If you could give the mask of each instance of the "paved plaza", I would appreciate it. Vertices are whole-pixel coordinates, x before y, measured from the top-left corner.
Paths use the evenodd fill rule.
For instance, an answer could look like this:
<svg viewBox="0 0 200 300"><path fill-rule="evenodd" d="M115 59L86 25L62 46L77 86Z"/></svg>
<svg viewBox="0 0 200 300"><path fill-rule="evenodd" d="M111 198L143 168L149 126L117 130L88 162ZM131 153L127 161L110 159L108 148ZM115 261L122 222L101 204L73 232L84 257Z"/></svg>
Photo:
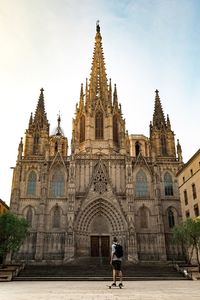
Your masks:
<svg viewBox="0 0 200 300"><path fill-rule="evenodd" d="M125 286L122 290L117 288L109 290L107 286L109 282L102 281L92 282L64 281L51 281L17 282L0 282L0 300L65 300L63 299L72 300L78 300L76 299L85 300L119 300L117 299L123 300L127 299L136 300L180 300L187 299L191 300L196 299L200 299L200 281L129 281L125 282Z"/></svg>

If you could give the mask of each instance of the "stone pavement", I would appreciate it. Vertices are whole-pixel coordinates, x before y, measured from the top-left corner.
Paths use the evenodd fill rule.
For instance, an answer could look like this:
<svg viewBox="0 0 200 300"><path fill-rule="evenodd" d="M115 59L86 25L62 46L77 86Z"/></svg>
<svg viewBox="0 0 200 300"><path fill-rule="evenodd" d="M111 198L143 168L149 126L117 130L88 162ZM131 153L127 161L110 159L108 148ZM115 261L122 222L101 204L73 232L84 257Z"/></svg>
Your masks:
<svg viewBox="0 0 200 300"><path fill-rule="evenodd" d="M110 282L101 281L94 282L84 281L32 281L34 282L28 281L24 282L0 282L0 300L67 300L119 300L123 300L127 299L132 300L181 300L186 299L191 300L200 299L200 281L128 281L124 283L125 287L122 289L117 288L109 290L107 286Z"/></svg>

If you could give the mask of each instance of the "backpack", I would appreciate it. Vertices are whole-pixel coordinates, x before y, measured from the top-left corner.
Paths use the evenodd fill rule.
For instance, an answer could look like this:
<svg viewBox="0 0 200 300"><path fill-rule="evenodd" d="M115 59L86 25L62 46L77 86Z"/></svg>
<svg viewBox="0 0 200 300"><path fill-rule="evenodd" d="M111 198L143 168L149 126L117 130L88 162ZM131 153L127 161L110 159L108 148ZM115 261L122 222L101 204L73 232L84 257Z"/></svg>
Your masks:
<svg viewBox="0 0 200 300"><path fill-rule="evenodd" d="M123 257L123 249L122 245L118 244L115 244L115 253L113 254L115 254L117 258L119 258Z"/></svg>

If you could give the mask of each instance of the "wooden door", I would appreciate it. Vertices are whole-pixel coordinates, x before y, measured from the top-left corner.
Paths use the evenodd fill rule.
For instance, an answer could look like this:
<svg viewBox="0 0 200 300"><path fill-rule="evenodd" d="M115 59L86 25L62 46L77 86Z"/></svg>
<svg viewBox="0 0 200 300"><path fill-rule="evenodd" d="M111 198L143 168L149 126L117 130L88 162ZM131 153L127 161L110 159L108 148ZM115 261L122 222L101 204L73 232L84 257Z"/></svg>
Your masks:
<svg viewBox="0 0 200 300"><path fill-rule="evenodd" d="M110 255L111 250L110 249L110 245L109 236L101 236L101 256L104 257L109 257Z"/></svg>
<svg viewBox="0 0 200 300"><path fill-rule="evenodd" d="M99 236L91 236L91 256L94 257L98 257L100 253L98 252L100 252L99 249Z"/></svg>

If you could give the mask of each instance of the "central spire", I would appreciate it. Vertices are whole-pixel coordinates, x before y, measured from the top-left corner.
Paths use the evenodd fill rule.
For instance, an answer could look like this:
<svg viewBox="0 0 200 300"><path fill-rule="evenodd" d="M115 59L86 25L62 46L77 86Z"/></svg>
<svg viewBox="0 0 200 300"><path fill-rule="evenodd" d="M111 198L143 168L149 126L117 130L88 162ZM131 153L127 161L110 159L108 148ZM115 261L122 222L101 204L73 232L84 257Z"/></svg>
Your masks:
<svg viewBox="0 0 200 300"><path fill-rule="evenodd" d="M89 86L89 105L93 108L99 103L101 102L101 106L105 109L106 109L108 102L108 83L105 65L103 52L102 41L102 37L101 37L99 21L97 21L96 26L95 46L94 47L93 57L91 70L91 74Z"/></svg>
<svg viewBox="0 0 200 300"><path fill-rule="evenodd" d="M155 100L155 104L153 118L153 126L154 126L158 129L164 128L166 127L166 123L162 107L159 95L159 92L156 88L155 95L156 93Z"/></svg>

